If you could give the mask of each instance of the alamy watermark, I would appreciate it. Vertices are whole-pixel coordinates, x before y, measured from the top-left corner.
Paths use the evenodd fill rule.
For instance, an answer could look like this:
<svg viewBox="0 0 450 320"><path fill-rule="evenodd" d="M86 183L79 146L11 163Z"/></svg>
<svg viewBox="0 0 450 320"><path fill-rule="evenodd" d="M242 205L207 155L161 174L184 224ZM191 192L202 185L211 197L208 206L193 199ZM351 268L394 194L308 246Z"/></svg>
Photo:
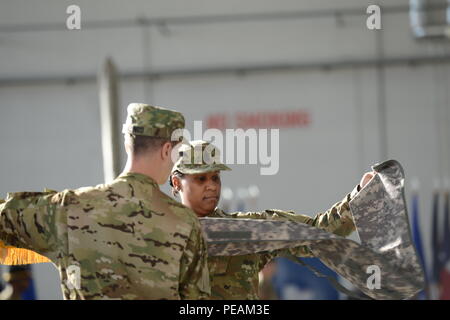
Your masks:
<svg viewBox="0 0 450 320"><path fill-rule="evenodd" d="M81 30L81 10L80 6L76 5L69 5L66 9L66 13L70 15L66 18L66 25L67 29L72 30ZM366 10L366 14L371 14L367 18L366 25L369 30L381 30L381 10L380 6L376 5L369 5Z"/></svg>
<svg viewBox="0 0 450 320"><path fill-rule="evenodd" d="M280 151L279 134L279 129L249 129L245 130L241 129L226 129L225 133L220 130L212 128L203 131L202 121L194 121L194 132L193 136L187 129L178 129L173 132L172 137L172 141L179 141L180 137L184 137L185 141L198 140L203 140L212 143L221 152L213 153L214 147L209 147L204 150L194 150L194 157L188 157L185 159L193 159L191 164L202 164L200 163L213 164L219 162L226 164L258 164L261 166L260 171L260 175L274 175L278 173L279 169L279 156ZM174 162L179 158L179 154L175 150L172 154L172 159ZM222 157L225 152L226 158Z"/></svg>
<svg viewBox="0 0 450 320"><path fill-rule="evenodd" d="M77 265L71 265L67 267L66 271L67 277L66 284L69 290L71 290L75 289L80 290L81 288L81 270L79 266Z"/></svg>
<svg viewBox="0 0 450 320"><path fill-rule="evenodd" d="M380 30L381 28L381 8L377 5L369 5L367 8L366 13L371 15L367 18L366 23L366 25L369 30Z"/></svg>
<svg viewBox="0 0 450 320"><path fill-rule="evenodd" d="M79 6L77 5L71 5L67 7L66 12L69 15L66 20L66 25L67 29L72 30L80 30L81 28L81 10Z"/></svg>
<svg viewBox="0 0 450 320"><path fill-rule="evenodd" d="M368 265L366 272L367 274L371 274L368 278L366 282L366 285L368 289L372 290L377 289L381 289L381 271L379 266L375 265L370 265L369 267Z"/></svg>

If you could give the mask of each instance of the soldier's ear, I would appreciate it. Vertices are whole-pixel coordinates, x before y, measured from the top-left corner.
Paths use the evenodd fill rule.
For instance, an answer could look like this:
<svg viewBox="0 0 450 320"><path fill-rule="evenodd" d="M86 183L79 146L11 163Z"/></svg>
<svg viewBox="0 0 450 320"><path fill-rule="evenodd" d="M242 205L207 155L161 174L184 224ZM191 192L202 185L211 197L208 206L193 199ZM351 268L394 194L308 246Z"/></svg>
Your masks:
<svg viewBox="0 0 450 320"><path fill-rule="evenodd" d="M172 175L171 178L171 185L176 192L177 190L177 192L181 190L181 183L179 177L178 177L174 175Z"/></svg>
<svg viewBox="0 0 450 320"><path fill-rule="evenodd" d="M165 160L168 158L171 158L172 145L171 142L165 142L162 146L160 150L161 156L162 159Z"/></svg>
<svg viewBox="0 0 450 320"><path fill-rule="evenodd" d="M132 152L131 144L130 139L131 138L128 138L125 134L124 139L124 147L127 154L131 154Z"/></svg>

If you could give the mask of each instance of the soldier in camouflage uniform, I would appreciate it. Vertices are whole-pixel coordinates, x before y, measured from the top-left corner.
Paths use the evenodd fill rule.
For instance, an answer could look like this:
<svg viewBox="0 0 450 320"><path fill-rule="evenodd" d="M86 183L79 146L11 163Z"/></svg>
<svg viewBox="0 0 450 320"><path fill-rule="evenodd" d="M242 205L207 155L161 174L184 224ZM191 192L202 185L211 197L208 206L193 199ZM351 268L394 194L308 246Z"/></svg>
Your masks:
<svg viewBox="0 0 450 320"><path fill-rule="evenodd" d="M342 236L347 236L354 231L355 227L348 203L372 177L372 173L366 173L360 183L342 201L338 202L325 212L316 214L313 218L307 215L297 214L292 211L287 211L275 209L266 210L261 212L243 212L227 213L216 207L219 201L221 188L220 171L232 170L219 161L220 157L219 150L207 142L199 140L191 142L191 146L183 145L180 149L180 158L173 168L170 180L174 195L179 194L183 204L194 210L198 217L206 217L287 220L308 224ZM207 259L211 276L212 299L258 299L258 274L269 261L278 256L291 255L302 257L309 257L313 256L307 245L291 249L282 249L269 252L236 256L211 256Z"/></svg>
<svg viewBox="0 0 450 320"><path fill-rule="evenodd" d="M128 160L124 172L111 183L96 186L58 192L51 191L42 193L24 192L8 194L7 201L0 205L0 240L8 245L31 250L49 258L59 268L63 293L66 299L198 299L209 298L210 290L206 245L195 213L161 192L158 185L166 182L173 166L171 151L179 144L170 140L173 130L184 128L184 117L178 112L142 104L129 104L128 117L123 129Z"/></svg>

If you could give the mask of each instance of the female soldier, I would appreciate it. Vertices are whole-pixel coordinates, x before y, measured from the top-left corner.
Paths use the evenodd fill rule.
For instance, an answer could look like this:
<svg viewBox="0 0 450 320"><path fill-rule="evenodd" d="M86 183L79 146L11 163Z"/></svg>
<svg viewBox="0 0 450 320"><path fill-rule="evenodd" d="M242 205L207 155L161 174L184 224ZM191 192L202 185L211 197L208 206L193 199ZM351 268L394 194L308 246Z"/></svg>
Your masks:
<svg viewBox="0 0 450 320"><path fill-rule="evenodd" d="M180 158L173 168L170 182L174 195L179 195L183 204L191 209L200 217L244 218L261 219L288 220L311 225L342 236L348 236L355 228L349 206L349 202L372 177L374 173L366 173L363 177L360 184L355 187L351 193L347 194L343 200L335 204L326 212L316 214L313 219L309 216L276 209L267 210L260 212L244 212L226 213L217 207L221 192L221 184L220 171L232 170L220 162L219 150L211 144L205 141L198 140L190 142L190 145L183 145L180 149ZM216 299L258 299L258 274L271 259L287 253L300 257L309 257L313 256L307 245L289 249L282 249L269 252L251 254L236 256L212 256L208 258L208 264L211 280L211 298Z"/></svg>

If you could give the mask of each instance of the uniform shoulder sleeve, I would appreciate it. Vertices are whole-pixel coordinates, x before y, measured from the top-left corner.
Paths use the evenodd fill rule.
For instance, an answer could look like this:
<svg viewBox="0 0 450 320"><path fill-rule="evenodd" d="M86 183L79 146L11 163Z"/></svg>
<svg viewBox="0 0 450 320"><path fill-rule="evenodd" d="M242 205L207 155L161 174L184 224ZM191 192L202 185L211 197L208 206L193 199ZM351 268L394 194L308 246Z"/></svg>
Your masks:
<svg viewBox="0 0 450 320"><path fill-rule="evenodd" d="M7 245L34 251L42 255L47 256L62 250L67 246L67 224L66 219L67 215L64 205L66 199L70 198L71 194L69 191L58 192L50 191L48 192L22 192L9 194L5 202L0 205L0 240Z"/></svg>
<svg viewBox="0 0 450 320"><path fill-rule="evenodd" d="M195 219L186 247L181 259L180 272L180 295L181 299L209 299L211 294L209 272L207 262L207 247L201 229L199 221Z"/></svg>

